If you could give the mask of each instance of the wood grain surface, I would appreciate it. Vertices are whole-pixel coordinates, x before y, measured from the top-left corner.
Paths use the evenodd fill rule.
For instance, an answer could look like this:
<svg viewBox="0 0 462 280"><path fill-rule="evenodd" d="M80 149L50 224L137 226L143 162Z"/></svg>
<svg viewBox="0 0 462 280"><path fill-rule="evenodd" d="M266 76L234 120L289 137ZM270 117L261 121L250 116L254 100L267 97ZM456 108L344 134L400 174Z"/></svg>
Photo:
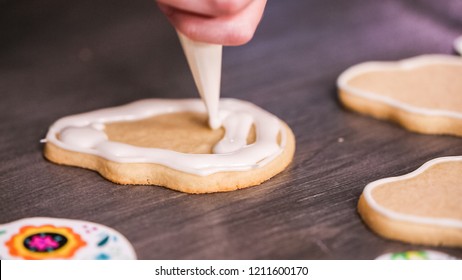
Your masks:
<svg viewBox="0 0 462 280"><path fill-rule="evenodd" d="M52 164L43 158L40 140L54 121L63 116L122 104L144 98L186 98L198 96L190 73L175 32L151 0L75 1L46 0L42 1L8 0L0 3L0 224L27 217L42 216L87 220L115 228L131 240L140 259L372 259L383 253L419 249L434 249L462 258L461 249L423 247L382 239L368 230L355 211L358 198L367 183L380 178L406 174L436 156L462 155L462 138L421 135L409 132L395 125L375 120L344 110L337 101L335 82L340 73L353 64L370 60L395 60L428 53L453 53L452 42L462 31L462 9L460 0L372 1L350 0L269 1L264 18L253 40L245 46L224 48L222 95L251 101L277 115L293 128L297 139L297 151L294 161L286 171L260 186L235 192L205 195L189 195L154 186L122 186L106 181L95 172Z"/></svg>

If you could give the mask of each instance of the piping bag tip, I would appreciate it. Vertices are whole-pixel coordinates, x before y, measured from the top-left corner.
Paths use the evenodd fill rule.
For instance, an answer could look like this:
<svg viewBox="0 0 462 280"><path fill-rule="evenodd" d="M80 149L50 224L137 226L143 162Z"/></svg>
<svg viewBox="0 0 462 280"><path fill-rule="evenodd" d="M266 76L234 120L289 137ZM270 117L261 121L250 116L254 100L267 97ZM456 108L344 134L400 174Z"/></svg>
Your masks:
<svg viewBox="0 0 462 280"><path fill-rule="evenodd" d="M210 128L215 129L221 127L221 121L219 117L219 107L220 89L221 75L222 53L223 45L211 44L202 42L198 42L190 39L177 30L178 36L193 76L197 88L207 110L209 121L208 121Z"/></svg>

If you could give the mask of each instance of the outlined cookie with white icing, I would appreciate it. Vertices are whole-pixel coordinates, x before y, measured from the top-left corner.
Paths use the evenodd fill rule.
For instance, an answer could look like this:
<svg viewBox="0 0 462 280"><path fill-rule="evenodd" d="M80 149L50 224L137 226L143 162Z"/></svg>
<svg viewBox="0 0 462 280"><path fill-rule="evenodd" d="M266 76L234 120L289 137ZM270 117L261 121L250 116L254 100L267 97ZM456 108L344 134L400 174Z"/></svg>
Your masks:
<svg viewBox="0 0 462 280"><path fill-rule="evenodd" d="M341 74L337 81L340 101L348 108L354 111L380 119L393 121L412 131L427 134L445 134L462 136L462 57L442 55L424 55L395 62L366 62L351 67Z"/></svg>
<svg viewBox="0 0 462 280"><path fill-rule="evenodd" d="M220 99L220 120L224 127L212 131L207 125L206 109L201 99L183 99L179 100L157 99L147 99L116 107L65 117L55 122L50 128L46 136L44 154L46 158L55 163L81 167L97 171L104 177L119 184L158 185L189 193L205 193L229 191L257 185L269 179L286 168L293 158L295 143L294 135L288 126L275 116L251 103L235 99Z"/></svg>
<svg viewBox="0 0 462 280"><path fill-rule="evenodd" d="M462 247L462 155L452 157L444 157L431 160L413 172L402 176L382 179L371 183L366 186L360 198L358 205L358 210L364 222L375 232L384 237L416 244Z"/></svg>

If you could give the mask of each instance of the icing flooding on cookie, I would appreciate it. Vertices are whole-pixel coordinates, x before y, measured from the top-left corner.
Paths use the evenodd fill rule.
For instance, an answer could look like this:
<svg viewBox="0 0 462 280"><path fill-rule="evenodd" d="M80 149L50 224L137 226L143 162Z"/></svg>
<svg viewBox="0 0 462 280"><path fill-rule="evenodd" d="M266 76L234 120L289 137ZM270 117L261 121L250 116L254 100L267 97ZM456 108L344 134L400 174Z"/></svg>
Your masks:
<svg viewBox="0 0 462 280"><path fill-rule="evenodd" d="M364 197L370 207L385 216L391 219L415 223L449 227L462 229L462 221L457 219L445 218L433 218L399 213L386 208L380 205L373 197L372 193L375 188L379 186L387 183L406 180L418 176L434 165L445 162L458 161L462 161L462 156L454 156L452 157L442 157L429 161L413 172L402 176L387 178L372 182L366 186L363 192Z"/></svg>
<svg viewBox="0 0 462 280"><path fill-rule="evenodd" d="M220 86L222 46L192 41L180 33L178 34L200 95L203 99L173 100L150 99L136 102L123 106L99 110L87 113L66 117L59 120L52 125L46 137L46 141L66 150L95 155L112 161L124 163L151 163L160 164L184 172L204 176L219 172L234 171L244 171L262 167L270 162L282 152L286 143L286 132L278 118L251 103L234 99L220 99ZM109 140L104 130L104 124L111 122L132 121L174 112L192 112L207 113L209 118L209 125L213 130L222 127L226 130L224 136L213 148L213 154L187 154L164 149L139 147ZM247 137L253 124L257 133L255 142L247 146Z"/></svg>
<svg viewBox="0 0 462 280"><path fill-rule="evenodd" d="M380 95L357 88L348 84L350 80L362 74L374 71L407 70L435 64L444 64L449 65L462 66L462 60L460 57L444 55L424 55L395 62L367 62L356 65L348 69L340 75L337 81L337 86L342 89L346 90L347 92L358 96L364 98L381 102L408 112L432 116L452 117L453 118L462 119L462 113L448 110L431 109L413 106L389 97Z"/></svg>
<svg viewBox="0 0 462 280"><path fill-rule="evenodd" d="M462 55L462 36L461 36L457 38L454 43L454 47L457 52L461 55Z"/></svg>
<svg viewBox="0 0 462 280"><path fill-rule="evenodd" d="M104 123L138 120L164 114L179 112L191 112L206 113L206 108L200 99L184 99L180 100L158 99L145 99L122 106L98 110L86 113L65 117L55 122L50 128L46 137L46 141L66 150L95 155L112 161L124 163L155 163L188 173L204 176L218 172L233 171L244 171L261 167L270 162L281 153L286 144L286 131L277 117L251 103L235 99L220 99L220 105L219 120L225 130L225 135L215 146L212 154L188 154L164 149L139 147L109 140L104 130ZM253 123L257 134L255 143L247 145L246 138Z"/></svg>

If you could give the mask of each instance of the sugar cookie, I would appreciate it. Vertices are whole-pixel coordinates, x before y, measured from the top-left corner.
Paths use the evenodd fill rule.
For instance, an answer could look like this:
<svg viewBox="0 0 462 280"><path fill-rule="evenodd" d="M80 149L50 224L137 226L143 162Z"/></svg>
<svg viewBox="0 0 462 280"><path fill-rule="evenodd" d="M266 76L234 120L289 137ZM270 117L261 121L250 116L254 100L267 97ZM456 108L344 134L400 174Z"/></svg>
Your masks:
<svg viewBox="0 0 462 280"><path fill-rule="evenodd" d="M260 184L283 170L292 160L295 148L295 139L289 127L275 116L248 102L234 99L220 99L220 118L223 128L212 130L207 126L206 108L200 99L169 100L163 99L147 99L125 105L62 118L51 126L46 136L44 153L46 158L55 163L83 167L97 171L104 177L116 183L127 184L160 185L176 190L191 193L208 193L234 190Z"/></svg>
<svg viewBox="0 0 462 280"><path fill-rule="evenodd" d="M396 62L368 62L359 64L348 69L339 76L337 83L341 102L349 109L380 119L390 120L398 123L411 131L430 134L446 134L462 136L462 58L456 56L442 55L425 55Z"/></svg>
<svg viewBox="0 0 462 280"><path fill-rule="evenodd" d="M132 246L124 236L118 232L106 226L85 221L39 217L18 220L10 223L0 225L0 259L83 259L87 260L110 259L136 259L136 255Z"/></svg>
<svg viewBox="0 0 462 280"><path fill-rule="evenodd" d="M426 163L415 171L402 176L382 179L371 183L366 186L360 198L358 205L358 211L365 223L374 231L384 237L418 244L462 247L462 156L436 158Z"/></svg>

